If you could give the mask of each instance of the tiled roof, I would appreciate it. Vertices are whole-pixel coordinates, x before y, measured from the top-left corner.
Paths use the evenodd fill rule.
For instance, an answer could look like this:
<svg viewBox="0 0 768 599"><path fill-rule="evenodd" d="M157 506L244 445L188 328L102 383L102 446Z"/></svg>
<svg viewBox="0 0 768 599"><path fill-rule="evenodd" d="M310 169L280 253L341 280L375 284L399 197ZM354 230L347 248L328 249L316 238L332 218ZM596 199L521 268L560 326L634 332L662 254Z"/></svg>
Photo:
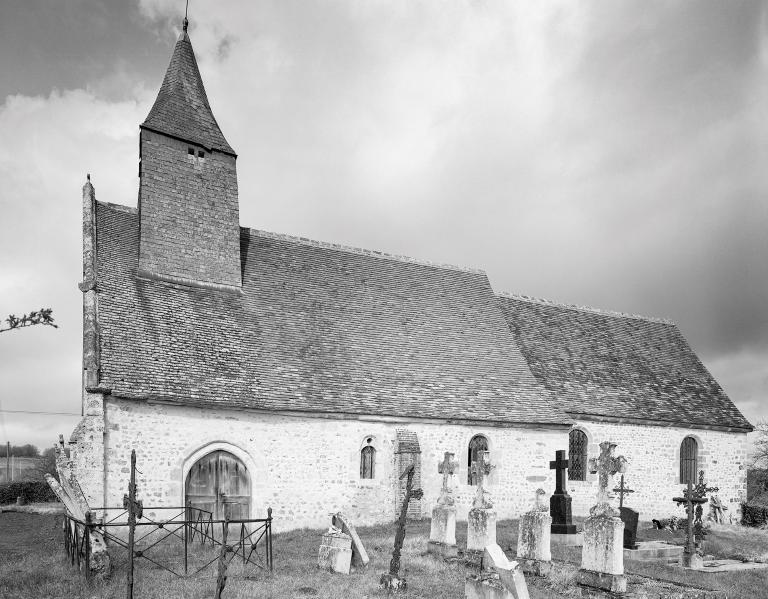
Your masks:
<svg viewBox="0 0 768 599"><path fill-rule="evenodd" d="M177 42L169 65L154 105L142 126L201 146L234 155L235 153L224 137L211 110L189 37L184 31Z"/></svg>
<svg viewBox="0 0 768 599"><path fill-rule="evenodd" d="M472 421L565 425L571 422L532 374L508 330L486 275L482 273L427 265L376 254L350 251L242 229L241 252L243 267L242 295L136 278L139 233L137 213L97 203L97 277L101 350L101 385L119 396L152 399L189 405Z"/></svg>
<svg viewBox="0 0 768 599"><path fill-rule="evenodd" d="M703 365L675 325L664 320L562 305L526 297L500 295L498 301L511 331L536 378L560 399L560 407L569 414L654 420L684 425L718 426L751 429L750 425Z"/></svg>

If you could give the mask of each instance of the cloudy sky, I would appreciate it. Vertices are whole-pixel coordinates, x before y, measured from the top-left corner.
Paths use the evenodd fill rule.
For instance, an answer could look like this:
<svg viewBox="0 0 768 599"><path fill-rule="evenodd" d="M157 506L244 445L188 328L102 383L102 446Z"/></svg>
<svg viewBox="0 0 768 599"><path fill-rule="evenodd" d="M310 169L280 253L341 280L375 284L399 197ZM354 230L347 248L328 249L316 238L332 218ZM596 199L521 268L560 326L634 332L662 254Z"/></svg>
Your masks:
<svg viewBox="0 0 768 599"><path fill-rule="evenodd" d="M768 417L768 7L761 1L510 2L506 0L341 0L318 2L306 0L190 1L190 33L214 113L238 157L241 225L485 269L496 290L673 319L735 403L752 422ZM163 78L183 18L184 0L4 0L0 12L0 315L51 306L60 328L37 327L0 334L0 441L49 445L59 432L70 434L78 416L17 414L15 410L79 413L81 342L81 188L89 171L99 200L136 206L138 133Z"/></svg>

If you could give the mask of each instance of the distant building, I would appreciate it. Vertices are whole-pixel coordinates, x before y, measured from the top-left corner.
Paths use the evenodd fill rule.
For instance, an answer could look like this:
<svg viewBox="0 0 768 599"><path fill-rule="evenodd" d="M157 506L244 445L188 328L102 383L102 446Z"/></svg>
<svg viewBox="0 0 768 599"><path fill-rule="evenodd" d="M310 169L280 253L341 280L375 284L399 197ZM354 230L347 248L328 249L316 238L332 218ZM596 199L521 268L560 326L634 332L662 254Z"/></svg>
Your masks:
<svg viewBox="0 0 768 599"><path fill-rule="evenodd" d="M96 201L90 181L83 187L84 281L83 417L72 437L73 455L82 486L93 505L119 506L126 489L131 449L138 451L140 495L148 505L188 503L222 515L259 517L271 505L278 529L327 525L329 512L342 510L360 525L393 520L403 484L398 475L408 463L417 464L416 484L424 489L424 500L412 503L412 515L427 515L441 488L437 464L446 450L460 458L456 494L460 519L470 506L475 487L468 468L479 450L491 451L490 492L501 517L516 517L531 505L537 487L554 490L554 473L548 466L558 449L570 450L569 488L576 514L585 514L595 498L597 482L586 466L601 440L612 440L629 460L628 484L636 491L627 501L647 519L680 511L671 500L700 468L734 513L745 496L746 433L753 430L671 322L494 292L484 272L240 227L235 155L212 114L186 28L177 43L156 101L140 130L139 209Z"/></svg>

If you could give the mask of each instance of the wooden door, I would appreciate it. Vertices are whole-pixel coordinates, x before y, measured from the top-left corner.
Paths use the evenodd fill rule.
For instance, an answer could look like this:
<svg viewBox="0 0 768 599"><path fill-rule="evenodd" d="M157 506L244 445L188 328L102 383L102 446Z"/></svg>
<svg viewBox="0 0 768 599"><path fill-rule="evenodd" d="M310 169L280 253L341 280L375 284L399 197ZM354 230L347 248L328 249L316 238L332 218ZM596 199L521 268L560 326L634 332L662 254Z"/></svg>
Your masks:
<svg viewBox="0 0 768 599"><path fill-rule="evenodd" d="M185 488L185 504L190 507L198 508L210 512L214 520L233 519L248 519L250 515L250 480L247 470L240 460L230 453L223 451L215 451L205 456L193 465L187 476ZM191 518L196 518L196 514L191 514Z"/></svg>

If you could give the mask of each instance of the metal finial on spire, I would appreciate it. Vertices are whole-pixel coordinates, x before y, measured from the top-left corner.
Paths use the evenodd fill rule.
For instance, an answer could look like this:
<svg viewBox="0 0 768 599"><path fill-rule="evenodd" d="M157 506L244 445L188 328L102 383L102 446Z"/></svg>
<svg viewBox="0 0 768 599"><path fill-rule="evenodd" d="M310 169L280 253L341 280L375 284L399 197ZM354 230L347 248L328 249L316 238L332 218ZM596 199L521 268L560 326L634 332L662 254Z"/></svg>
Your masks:
<svg viewBox="0 0 768 599"><path fill-rule="evenodd" d="M87 181L90 182L90 173L87 173Z"/></svg>
<svg viewBox="0 0 768 599"><path fill-rule="evenodd" d="M184 19L183 20L183 31L186 32L188 28L188 17L187 19L188 12L188 8L189 0L186 0L185 15Z"/></svg>

